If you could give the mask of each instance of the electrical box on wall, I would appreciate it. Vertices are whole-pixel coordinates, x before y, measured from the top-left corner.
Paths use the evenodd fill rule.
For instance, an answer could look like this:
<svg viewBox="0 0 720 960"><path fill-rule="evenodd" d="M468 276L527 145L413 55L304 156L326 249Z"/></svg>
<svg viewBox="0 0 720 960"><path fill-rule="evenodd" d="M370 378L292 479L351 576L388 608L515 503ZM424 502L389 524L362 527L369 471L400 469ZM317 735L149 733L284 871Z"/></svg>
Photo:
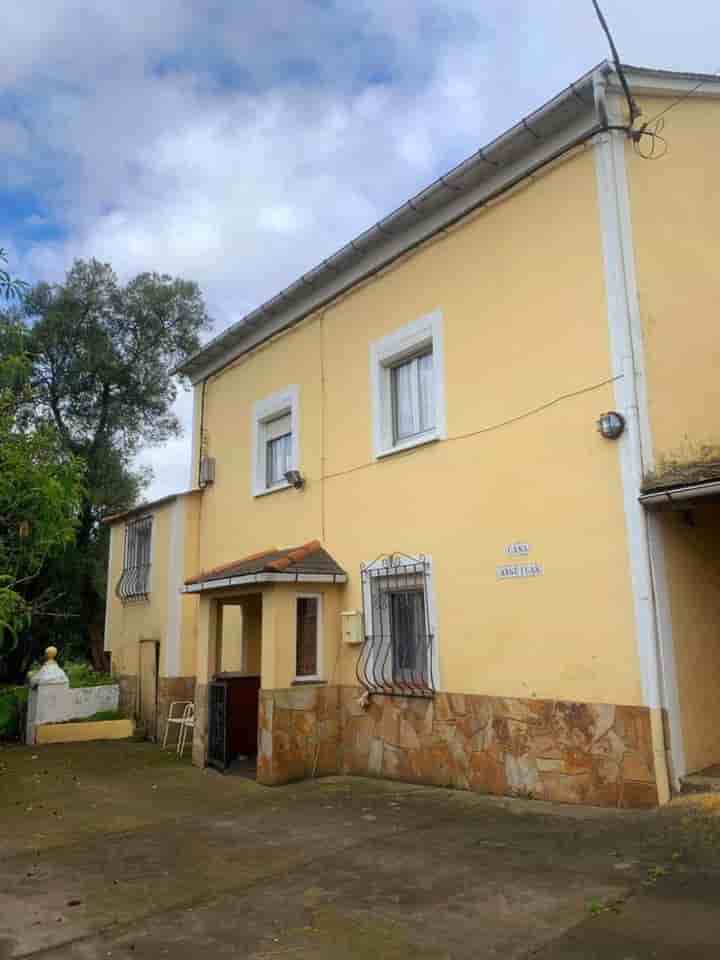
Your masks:
<svg viewBox="0 0 720 960"><path fill-rule="evenodd" d="M364 642L363 621L362 613L359 610L341 611L342 640L345 644L360 644Z"/></svg>
<svg viewBox="0 0 720 960"><path fill-rule="evenodd" d="M213 457L203 456L200 461L199 482L201 486L207 486L214 483L215 477L216 460Z"/></svg>

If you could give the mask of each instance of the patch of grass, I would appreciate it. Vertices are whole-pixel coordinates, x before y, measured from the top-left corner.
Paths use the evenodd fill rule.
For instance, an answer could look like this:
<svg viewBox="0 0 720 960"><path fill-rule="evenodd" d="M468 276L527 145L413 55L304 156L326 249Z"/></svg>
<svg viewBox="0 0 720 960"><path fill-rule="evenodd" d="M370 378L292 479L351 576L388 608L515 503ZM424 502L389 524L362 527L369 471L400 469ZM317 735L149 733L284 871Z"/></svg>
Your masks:
<svg viewBox="0 0 720 960"><path fill-rule="evenodd" d="M68 676L71 688L90 687L113 684L117 681L109 674L97 671L87 662L67 662L63 664L63 668Z"/></svg>
<svg viewBox="0 0 720 960"><path fill-rule="evenodd" d="M604 903L597 900L591 900L587 908L590 915L597 916L605 912L609 912L620 913L628 898L628 895L624 895L605 902Z"/></svg>
<svg viewBox="0 0 720 960"><path fill-rule="evenodd" d="M112 721L124 719L124 716L122 712L118 710L101 710L87 717L71 719L63 722L72 723L80 723L104 721Z"/></svg>

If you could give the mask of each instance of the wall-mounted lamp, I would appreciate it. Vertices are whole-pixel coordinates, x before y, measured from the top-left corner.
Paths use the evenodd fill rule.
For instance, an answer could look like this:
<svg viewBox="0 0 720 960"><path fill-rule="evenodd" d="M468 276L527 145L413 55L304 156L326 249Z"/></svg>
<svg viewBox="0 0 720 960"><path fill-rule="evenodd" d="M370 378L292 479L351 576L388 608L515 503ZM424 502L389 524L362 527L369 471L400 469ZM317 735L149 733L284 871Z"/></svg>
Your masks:
<svg viewBox="0 0 720 960"><path fill-rule="evenodd" d="M305 480L299 470L292 469L285 472L284 477L285 480L296 489L300 489L304 486Z"/></svg>
<svg viewBox="0 0 720 960"><path fill-rule="evenodd" d="M614 411L609 411L602 414L596 423L597 429L602 436L607 439L616 439L621 436L625 428L626 422L624 416L618 412Z"/></svg>

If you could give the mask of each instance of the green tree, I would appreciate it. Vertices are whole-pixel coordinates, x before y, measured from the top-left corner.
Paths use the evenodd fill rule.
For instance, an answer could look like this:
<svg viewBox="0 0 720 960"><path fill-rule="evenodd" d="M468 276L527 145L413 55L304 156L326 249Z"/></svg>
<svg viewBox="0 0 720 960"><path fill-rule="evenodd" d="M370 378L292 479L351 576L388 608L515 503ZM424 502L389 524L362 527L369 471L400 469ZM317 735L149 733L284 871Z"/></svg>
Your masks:
<svg viewBox="0 0 720 960"><path fill-rule="evenodd" d="M20 297L24 291L27 285L24 281L14 278L4 266L0 266L0 296L7 301L16 299ZM7 253L4 248L0 248L0 264L7 264L8 260Z"/></svg>
<svg viewBox="0 0 720 960"><path fill-rule="evenodd" d="M18 645L21 632L39 615L50 616L61 598L48 590L37 591L32 588L48 558L59 554L73 541L82 503L82 462L65 451L56 430L50 424L43 424L32 430L18 429L15 417L15 402L8 390L0 391L0 660L6 662Z"/></svg>
<svg viewBox="0 0 720 960"><path fill-rule="evenodd" d="M75 262L61 285L38 284L26 294L24 329L30 363L27 379L33 406L22 405L19 415L54 426L65 454L79 459L85 464L85 485L74 544L47 565L35 585L39 591L59 587L67 598L67 610L75 616L65 626L98 659L102 650L108 534L101 519L135 504L148 477L133 466L140 447L162 443L180 433L181 427L173 408L179 385L171 370L199 347L200 333L211 325L200 290L195 283L154 273L144 273L122 285L109 264L93 260Z"/></svg>
<svg viewBox="0 0 720 960"><path fill-rule="evenodd" d="M31 361L27 351L26 330L16 315L11 312L2 315L0 326L0 676L7 671L8 664L20 646L20 636L40 615L49 619L61 599L50 591L37 590L35 584L49 558L62 552L73 539L82 499L82 463L63 449L57 430L49 423L29 424L21 411L30 400L29 381ZM24 285L2 269L0 273L0 293L7 299L20 297ZM7 263L4 251L0 250L0 262Z"/></svg>

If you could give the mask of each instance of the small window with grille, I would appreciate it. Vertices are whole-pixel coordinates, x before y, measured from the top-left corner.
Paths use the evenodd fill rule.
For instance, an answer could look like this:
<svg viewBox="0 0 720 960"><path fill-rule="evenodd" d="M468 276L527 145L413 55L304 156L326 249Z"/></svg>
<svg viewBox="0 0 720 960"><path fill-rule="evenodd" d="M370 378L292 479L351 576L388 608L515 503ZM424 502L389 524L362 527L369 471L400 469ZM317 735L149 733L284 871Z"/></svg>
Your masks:
<svg viewBox="0 0 720 960"><path fill-rule="evenodd" d="M361 568L366 635L356 671L361 684L372 693L411 696L432 696L436 689L434 637L430 604L430 563L427 558L394 554L381 557Z"/></svg>
<svg viewBox="0 0 720 960"><path fill-rule="evenodd" d="M321 597L317 595L305 595L296 597L296 680L319 680L321 675Z"/></svg>
<svg viewBox="0 0 720 960"><path fill-rule="evenodd" d="M145 516L127 523L125 530L124 555L122 573L116 588L117 595L122 601L147 599L150 592L152 521L152 516Z"/></svg>

